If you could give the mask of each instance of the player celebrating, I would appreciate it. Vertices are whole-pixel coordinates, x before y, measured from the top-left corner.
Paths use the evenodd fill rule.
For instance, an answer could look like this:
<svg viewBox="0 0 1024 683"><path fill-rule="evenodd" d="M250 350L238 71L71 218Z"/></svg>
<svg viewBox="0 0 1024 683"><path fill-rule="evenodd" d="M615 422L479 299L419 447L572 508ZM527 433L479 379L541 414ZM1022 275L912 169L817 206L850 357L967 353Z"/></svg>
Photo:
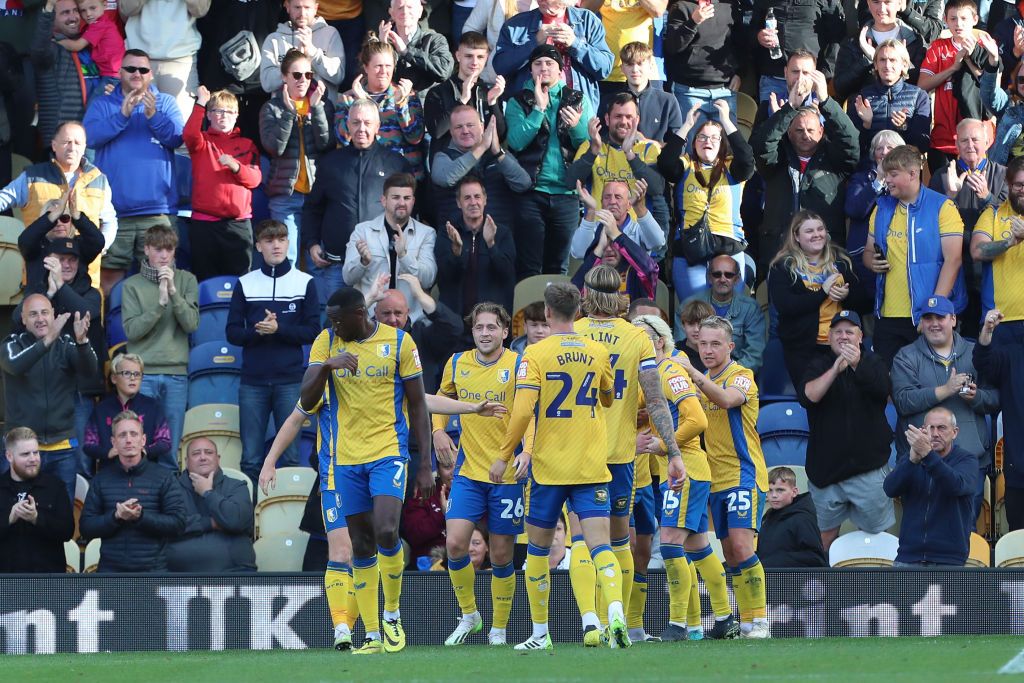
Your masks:
<svg viewBox="0 0 1024 683"><path fill-rule="evenodd" d="M303 380L300 399L303 408L312 410L327 387L332 434L336 434L335 484L343 505L353 546L353 576L355 595L367 634L356 655L401 651L406 644L399 611L404 560L398 529L406 485L410 424L422 449L417 479L417 494L426 497L432 495L434 484L429 447L430 423L425 403L421 369L415 342L405 332L370 320L362 293L344 286L329 297L326 313L332 327L319 334L310 353L310 363ZM378 589L382 586L384 595L383 641L378 610Z"/></svg>
<svg viewBox="0 0 1024 683"><path fill-rule="evenodd" d="M712 551L706 535L708 524L707 512L711 485L711 472L706 454L700 445L700 435L707 428L708 420L683 365L668 356L673 344L672 329L657 315L640 315L633 322L649 335L654 345L661 381L661 389L668 403L676 429L674 437L682 452L687 476L681 486L671 487L662 470L661 551L665 564L670 596L670 622L660 638L664 641L688 640L687 613L696 579L694 564L702 571L716 616L716 624L709 637L714 638L731 638L739 635L739 625L732 614L722 565ZM654 438L646 440L637 440L648 453L664 455L664 443ZM655 457L655 462L664 463L662 457Z"/></svg>
<svg viewBox="0 0 1024 683"><path fill-rule="evenodd" d="M313 420L316 425L316 445L322 514L328 545L328 561L325 573L325 592L334 627L334 647L339 650L349 650L352 643L352 630L359 614L352 583L352 546L342 505L334 481L335 468L334 455L338 449L331 422L332 411L322 409L327 392L310 412L303 409L300 400L276 435L259 474L259 484L265 495L275 487L277 462L283 453L299 434L306 419ZM441 397L428 395L426 399L427 409L436 414L460 414L473 413L487 417L499 414L507 414L507 409L500 404L487 401L472 404Z"/></svg>
<svg viewBox="0 0 1024 683"><path fill-rule="evenodd" d="M627 305L620 293L621 277L615 267L600 265L587 272L582 307L587 316L574 324L575 332L602 344L609 352L614 374L614 401L605 414L608 432L607 461L612 478L609 486L611 546L623 574L623 607L628 610L629 597L632 590L634 565L629 536L629 521L632 510L637 429L636 421L641 386L650 398L648 412L651 423L670 445L671 459L675 459L674 472L678 479L684 474L679 450L675 444L671 415L662 394L652 345L646 334L620 317L626 310ZM595 574L589 563L581 564L579 558L587 559L577 540L573 549L570 575L582 616L585 644L589 646L599 644L598 618L588 598L594 595ZM575 541L579 535L576 517L572 514L570 521Z"/></svg>
<svg viewBox="0 0 1024 683"><path fill-rule="evenodd" d="M727 319L713 315L701 321L699 332L700 357L707 368L705 375L697 372L687 359L677 358L702 393L700 399L708 418L705 440L712 478L710 504L716 534L721 541L733 582L733 587L740 613L741 638L770 638L770 632L767 620L764 570L753 548L755 535L759 529L768 485L765 463L756 427L759 409L758 391L751 371L731 360L733 327Z"/></svg>
<svg viewBox="0 0 1024 683"><path fill-rule="evenodd" d="M504 645L516 582L513 564L514 539L523 529L523 484L515 480L513 467L509 466L500 485L489 482L489 467L495 454L500 452L507 422L470 416L462 419L457 459L446 515L446 541L449 573L463 617L445 643L446 647L462 644L468 636L481 630L482 619L476 605L474 590L476 572L470 561L468 550L475 524L486 516L488 521L492 603L494 611L488 642L492 645ZM518 355L503 347L511 322L509 314L498 304L485 302L476 304L468 317L475 347L473 351L454 354L446 363L439 392L451 398L488 399L512 407ZM433 443L439 458L454 455L455 447L445 430L446 419L436 416L433 421Z"/></svg>

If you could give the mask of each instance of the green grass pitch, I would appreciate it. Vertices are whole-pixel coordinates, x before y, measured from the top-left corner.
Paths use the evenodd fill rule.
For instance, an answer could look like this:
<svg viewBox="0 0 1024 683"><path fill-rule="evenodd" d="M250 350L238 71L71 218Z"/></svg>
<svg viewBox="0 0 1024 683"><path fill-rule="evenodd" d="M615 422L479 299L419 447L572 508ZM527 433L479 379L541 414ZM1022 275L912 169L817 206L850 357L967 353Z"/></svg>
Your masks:
<svg viewBox="0 0 1024 683"><path fill-rule="evenodd" d="M627 651L586 650L579 644L563 644L546 653L521 653L475 645L458 648L410 647L400 654L363 657L327 650L126 653L83 655L38 655L5 657L1 667L3 681L33 682L136 681L147 683L202 681L225 683L368 681L530 681L691 681L695 683L795 681L963 682L1024 680L1024 675L1001 675L997 672L1024 647L1024 638L1009 636L965 636L932 638L793 639L636 645Z"/></svg>

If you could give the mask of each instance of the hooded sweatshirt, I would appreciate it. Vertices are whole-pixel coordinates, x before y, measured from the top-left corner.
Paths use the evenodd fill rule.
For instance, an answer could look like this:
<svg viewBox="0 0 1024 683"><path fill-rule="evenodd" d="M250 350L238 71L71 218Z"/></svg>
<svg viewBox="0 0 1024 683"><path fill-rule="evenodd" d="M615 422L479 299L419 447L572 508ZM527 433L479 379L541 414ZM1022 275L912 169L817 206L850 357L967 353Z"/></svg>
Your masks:
<svg viewBox="0 0 1024 683"><path fill-rule="evenodd" d="M183 138L192 160L192 210L223 219L246 219L252 216L252 190L259 186L262 178L258 151L252 140L242 137L237 128L225 133L212 130L201 130L207 110L196 103L183 132ZM220 163L219 159L224 153L232 157L241 165L236 173Z"/></svg>
<svg viewBox="0 0 1024 683"><path fill-rule="evenodd" d="M779 509L769 508L765 513L758 541L758 556L765 567L778 568L807 567L825 567L829 566L822 544L814 505L810 493L805 492L797 496L790 505Z"/></svg>

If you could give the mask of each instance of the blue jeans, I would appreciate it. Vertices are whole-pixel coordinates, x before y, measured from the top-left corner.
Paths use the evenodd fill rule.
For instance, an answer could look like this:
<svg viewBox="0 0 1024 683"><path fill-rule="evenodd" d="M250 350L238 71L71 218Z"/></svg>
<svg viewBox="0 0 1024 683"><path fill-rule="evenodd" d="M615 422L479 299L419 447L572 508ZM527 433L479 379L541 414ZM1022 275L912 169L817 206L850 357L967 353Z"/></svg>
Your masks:
<svg viewBox="0 0 1024 683"><path fill-rule="evenodd" d="M580 221L580 211L579 200L575 194L551 194L537 190L533 190L522 195L517 226L514 235L516 250L518 279L540 274L566 274L571 236Z"/></svg>
<svg viewBox="0 0 1024 683"><path fill-rule="evenodd" d="M188 394L188 379L186 375L145 374L140 389L141 393L156 399L163 407L170 431L170 452L158 463L175 472L179 472L178 459L178 452L183 430Z"/></svg>
<svg viewBox="0 0 1024 683"><path fill-rule="evenodd" d="M770 93L774 92L779 100L788 100L789 94L787 85L785 79L781 77L767 76L761 76L759 83L759 102L767 102L770 98Z"/></svg>
<svg viewBox="0 0 1024 683"><path fill-rule="evenodd" d="M41 471L54 476L63 481L67 489L70 500L74 502L76 483L76 476L78 469L78 448L71 448L62 450L41 452Z"/></svg>
<svg viewBox="0 0 1024 683"><path fill-rule="evenodd" d="M269 417L273 413L275 429L279 430L293 410L300 397L301 383L269 385L250 385L242 383L239 387L239 414L242 449L241 469L255 481L258 480L266 450L266 436ZM288 446L278 464L280 466L297 466L299 454L297 440Z"/></svg>
<svg viewBox="0 0 1024 683"><path fill-rule="evenodd" d="M287 256L293 264L298 264L299 228L302 210L306 195L296 192L289 195L277 195L269 198L268 203L271 218L284 224L288 227L289 246Z"/></svg>
<svg viewBox="0 0 1024 683"><path fill-rule="evenodd" d="M352 83L359 70L359 56L360 48L365 37L366 30L364 18L360 16L350 19L334 20L327 22L338 31L344 48L345 64L345 73L338 90L340 94L350 89Z"/></svg>
<svg viewBox="0 0 1024 683"><path fill-rule="evenodd" d="M706 119L718 121L718 113L712 104L714 100L723 99L728 103L730 110L730 117L735 126L737 122L737 100L736 93L726 88L698 88L672 83L672 91L678 102L684 118L694 105L700 103L701 107L700 112L702 116L698 117L697 122L690 134L692 135Z"/></svg>
<svg viewBox="0 0 1024 683"><path fill-rule="evenodd" d="M345 285L342 273L343 267L341 262L333 263L323 268L313 267L310 273L314 280L320 300L321 311L322 313L330 296L336 291Z"/></svg>

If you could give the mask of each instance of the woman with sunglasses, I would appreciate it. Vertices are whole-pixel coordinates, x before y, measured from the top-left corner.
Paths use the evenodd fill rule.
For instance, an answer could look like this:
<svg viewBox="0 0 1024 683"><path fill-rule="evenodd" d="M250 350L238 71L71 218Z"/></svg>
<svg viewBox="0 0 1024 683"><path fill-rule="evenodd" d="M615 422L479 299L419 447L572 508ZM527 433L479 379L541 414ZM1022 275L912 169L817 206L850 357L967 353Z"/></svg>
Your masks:
<svg viewBox="0 0 1024 683"><path fill-rule="evenodd" d="M802 209L796 213L784 238L783 246L771 262L767 280L770 301L778 313L778 335L782 344L786 367L795 386L802 379L803 369L814 355L828 349L828 331L833 316L844 309L858 310L867 301L858 286L851 259L843 249L832 244L829 233L820 215Z"/></svg>
<svg viewBox="0 0 1024 683"><path fill-rule="evenodd" d="M265 181L271 217L288 226L289 242L288 257L293 264L297 263L299 223L305 198L312 188L315 178L317 158L335 146L329 129L334 107L325 97L325 85L314 80L310 60L299 50L289 50L281 64L284 84L260 110L260 140L271 159L270 169Z"/></svg>
<svg viewBox="0 0 1024 683"><path fill-rule="evenodd" d="M753 151L731 119L728 103L723 99L713 101L718 120L706 120L700 124L691 140L691 133L697 124L701 103L694 104L687 114L682 127L668 137L658 160L658 171L670 182L675 183L676 226L673 241L673 282L678 300L682 301L708 288L706 277L708 259L714 254L730 254L737 261L742 275L744 262L741 254L747 245L739 210L745 184L754 172ZM712 249L704 259L688 260L683 253L683 242L703 221L711 234ZM683 155L683 147L689 139L689 151Z"/></svg>
<svg viewBox="0 0 1024 683"><path fill-rule="evenodd" d="M341 95L339 99L335 121L337 135L342 145L349 145L350 138L347 128L348 109L356 99L369 99L377 103L380 114L380 126L377 137L382 145L399 153L412 163L417 181L423 181L425 174L423 140L425 131L422 104L409 79L401 79L395 84L394 79L396 53L392 45L379 39L374 32L369 32L360 55L361 74L356 77L351 90Z"/></svg>
<svg viewBox="0 0 1024 683"><path fill-rule="evenodd" d="M994 141L988 152L989 159L995 163L1005 165L1015 157L1024 156L1024 142L1020 139L1024 130L1024 61L1019 62L1010 72L1009 83L1006 89L999 87L999 57L997 48L995 52L984 39L981 43L988 53L988 60L980 84L982 105L998 119Z"/></svg>

